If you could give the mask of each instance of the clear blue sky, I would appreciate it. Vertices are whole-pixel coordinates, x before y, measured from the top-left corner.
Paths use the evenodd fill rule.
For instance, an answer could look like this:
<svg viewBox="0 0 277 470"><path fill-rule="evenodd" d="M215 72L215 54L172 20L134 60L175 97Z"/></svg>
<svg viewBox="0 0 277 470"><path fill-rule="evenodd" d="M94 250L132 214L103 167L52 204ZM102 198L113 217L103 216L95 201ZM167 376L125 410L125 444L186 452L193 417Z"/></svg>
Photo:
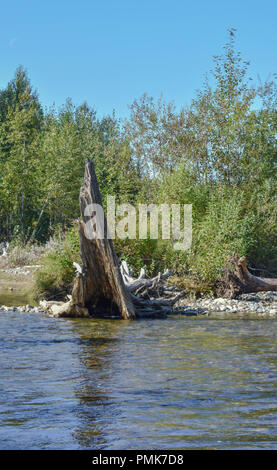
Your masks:
<svg viewBox="0 0 277 470"><path fill-rule="evenodd" d="M227 38L227 28L237 28L237 48L245 59L251 62L250 72L255 80L258 74L265 80L269 73L277 73L277 35L277 0L132 0L67 0L45 1L15 0L11 2L2 2L1 9L0 45L1 61L0 88L4 87L13 76L15 68L21 63L27 69L33 85L38 91L43 106L49 106L55 102L58 106L64 103L67 97L71 97L74 103L79 104L85 100L96 108L100 116L111 113L114 108L118 116L128 116L128 105L145 91L156 98L162 93L167 102L173 100L178 106L189 103L197 88L201 88L204 76L213 66L213 55L219 54Z"/></svg>

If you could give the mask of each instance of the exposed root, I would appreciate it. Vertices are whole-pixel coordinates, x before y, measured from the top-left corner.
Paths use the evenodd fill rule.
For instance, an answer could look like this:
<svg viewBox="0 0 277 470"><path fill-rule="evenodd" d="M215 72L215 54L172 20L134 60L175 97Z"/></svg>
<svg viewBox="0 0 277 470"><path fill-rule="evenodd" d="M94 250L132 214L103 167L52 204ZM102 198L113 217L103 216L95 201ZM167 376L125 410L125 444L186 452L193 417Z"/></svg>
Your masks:
<svg viewBox="0 0 277 470"><path fill-rule="evenodd" d="M235 254L227 261L233 266L232 270L229 266L226 270L224 278L220 282L218 287L218 291L219 295L230 298L234 298L241 294L246 293L253 293L263 291L277 291L277 278L268 278L258 277L251 274L247 268L246 263L246 257L241 257L237 254Z"/></svg>

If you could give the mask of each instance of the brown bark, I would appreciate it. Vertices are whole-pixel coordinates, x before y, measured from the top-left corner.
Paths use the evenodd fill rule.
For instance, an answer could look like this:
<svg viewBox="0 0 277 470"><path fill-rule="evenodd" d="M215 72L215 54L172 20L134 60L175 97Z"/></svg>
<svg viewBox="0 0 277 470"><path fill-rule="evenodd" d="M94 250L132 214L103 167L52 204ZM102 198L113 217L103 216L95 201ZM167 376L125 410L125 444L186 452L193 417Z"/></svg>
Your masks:
<svg viewBox="0 0 277 470"><path fill-rule="evenodd" d="M258 277L251 274L247 268L246 263L246 258L241 256L240 258L238 254L234 254L232 258L228 261L234 266L234 271L228 270L227 273L226 278L224 282L224 294L229 297L235 297L240 294L245 293L253 293L263 291L277 291L277 278L268 278Z"/></svg>
<svg viewBox="0 0 277 470"><path fill-rule="evenodd" d="M108 315L122 316L125 320L135 318L135 310L130 296L125 287L120 271L118 260L114 250L113 244L111 239L107 238L107 223L104 215L104 238L100 238L88 239L85 230L85 223L89 223L91 219L91 215L85 215L86 208L90 205L97 204L102 207L102 203L97 180L92 161L88 160L85 169L84 185L80 189L80 204L81 214L83 221L79 223L79 228L80 244L82 263L82 272L78 274L73 286L72 295L72 303L80 307L84 307L88 309L90 315L102 313ZM94 220L97 228L99 228L103 222L96 210Z"/></svg>
<svg viewBox="0 0 277 470"><path fill-rule="evenodd" d="M41 306L53 316L63 317L116 316L125 319L133 319L143 317L163 317L172 310L170 303L137 297L133 292L141 288L146 289L150 288L162 279L166 279L170 275L168 271L158 277L146 280L142 274L137 280L128 275L129 271L126 263L120 268L118 259L115 253L112 241L108 236L107 220L103 212L103 219L98 211L92 211L94 203L103 208L97 180L92 161L88 160L85 169L84 183L80 191L80 206L82 219L79 223L80 248L82 261L82 267L74 263L77 268L77 275L74 281L72 293L67 303L41 302ZM93 229L103 227L103 237L91 237ZM90 207L90 214L86 215L88 207ZM128 273L124 271L123 266L127 269Z"/></svg>

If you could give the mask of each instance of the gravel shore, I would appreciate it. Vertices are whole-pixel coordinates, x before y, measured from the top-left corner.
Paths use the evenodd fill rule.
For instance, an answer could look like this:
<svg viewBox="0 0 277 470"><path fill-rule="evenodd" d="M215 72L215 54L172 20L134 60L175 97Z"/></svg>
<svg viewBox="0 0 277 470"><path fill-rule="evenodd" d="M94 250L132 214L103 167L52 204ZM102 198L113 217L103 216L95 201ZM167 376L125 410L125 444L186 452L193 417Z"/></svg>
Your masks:
<svg viewBox="0 0 277 470"><path fill-rule="evenodd" d="M234 316L241 317L250 315L253 316L269 317L277 319L277 292L260 292L262 293L248 294L243 294L236 299L214 298L201 298L196 300L192 300L187 298L182 298L175 304L173 314L178 313L189 316L211 315L222 316ZM4 305L0 306L0 310L5 311L14 311L32 313L39 313L44 311L41 307L26 305L14 307Z"/></svg>
<svg viewBox="0 0 277 470"><path fill-rule="evenodd" d="M193 301L185 298L181 299L175 304L174 308L179 310L181 313L189 315L207 315L211 313L224 316L228 314L242 316L246 314L253 315L273 317L277 317L277 292L268 291L270 292L263 292L251 294L242 294L237 299L215 298L201 298Z"/></svg>

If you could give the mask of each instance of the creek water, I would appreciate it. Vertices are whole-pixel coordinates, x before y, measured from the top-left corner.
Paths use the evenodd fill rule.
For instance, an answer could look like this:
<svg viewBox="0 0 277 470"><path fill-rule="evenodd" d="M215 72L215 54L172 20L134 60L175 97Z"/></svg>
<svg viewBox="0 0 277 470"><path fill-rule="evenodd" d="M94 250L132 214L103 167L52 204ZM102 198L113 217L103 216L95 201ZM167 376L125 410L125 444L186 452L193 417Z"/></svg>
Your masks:
<svg viewBox="0 0 277 470"><path fill-rule="evenodd" d="M1 365L0 388L0 449L269 449L277 449L277 399L276 394L277 364L276 343L277 321L273 319L229 319L173 317L164 320L134 321L85 319L80 320L54 319L42 314L0 312L0 361Z"/></svg>

